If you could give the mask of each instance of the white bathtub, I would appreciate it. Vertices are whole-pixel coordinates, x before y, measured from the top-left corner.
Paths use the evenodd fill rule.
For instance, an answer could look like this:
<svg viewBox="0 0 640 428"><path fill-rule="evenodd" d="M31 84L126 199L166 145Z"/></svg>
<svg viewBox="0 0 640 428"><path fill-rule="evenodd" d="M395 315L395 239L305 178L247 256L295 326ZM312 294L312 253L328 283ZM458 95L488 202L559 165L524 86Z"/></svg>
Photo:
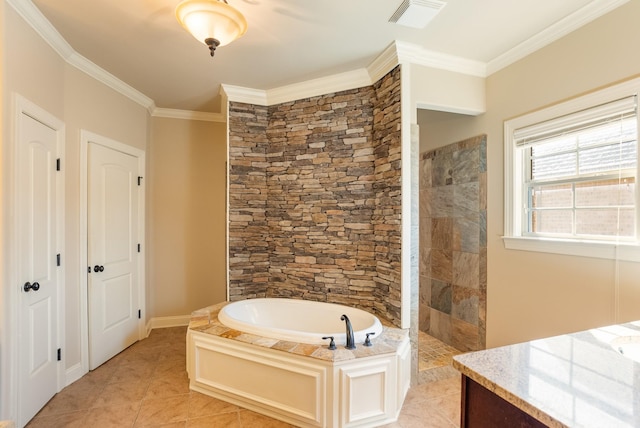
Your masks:
<svg viewBox="0 0 640 428"><path fill-rule="evenodd" d="M294 342L313 344L329 344L328 340L321 339L332 335L337 346L344 346L346 342L346 330L345 321L341 321L341 316L346 314L352 325L356 345L364 343L367 333L375 333L370 337L373 342L382 331L382 325L376 316L360 309L330 303L302 300L279 298L260 298L234 302L224 307L218 315L219 321L230 328L248 333L270 338Z"/></svg>
<svg viewBox="0 0 640 428"><path fill-rule="evenodd" d="M411 381L411 348L407 331L390 327L383 328L376 317L364 311L344 306L317 302L282 299L253 299L231 303L221 303L193 313L187 334L187 368L191 389L284 421L299 427L330 428L374 427L396 422ZM356 334L356 350L345 349L345 323L339 319L342 314L349 316ZM328 350L328 341L322 339L323 335L334 335L337 341L335 350ZM375 332L371 347L364 347L364 333Z"/></svg>

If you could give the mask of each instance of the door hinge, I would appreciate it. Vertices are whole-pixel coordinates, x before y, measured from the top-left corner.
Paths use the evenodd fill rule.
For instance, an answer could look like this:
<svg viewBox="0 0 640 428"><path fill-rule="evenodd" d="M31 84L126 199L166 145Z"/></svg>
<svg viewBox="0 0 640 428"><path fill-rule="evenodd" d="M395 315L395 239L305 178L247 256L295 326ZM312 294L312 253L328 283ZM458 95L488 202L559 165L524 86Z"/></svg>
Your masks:
<svg viewBox="0 0 640 428"><path fill-rule="evenodd" d="M57 254L56 257L56 263L58 267L61 266L61 254Z"/></svg>
<svg viewBox="0 0 640 428"><path fill-rule="evenodd" d="M141 311L139 308L138 313L138 319L141 319Z"/></svg>
<svg viewBox="0 0 640 428"><path fill-rule="evenodd" d="M138 176L137 181L139 187L141 184L141 182L143 178L144 177Z"/></svg>
<svg viewBox="0 0 640 428"><path fill-rule="evenodd" d="M56 160L56 171L60 171L61 169L61 160L62 159L58 158Z"/></svg>
<svg viewBox="0 0 640 428"><path fill-rule="evenodd" d="M61 361L62 359L61 352L61 348L58 348L57 351L57 361Z"/></svg>
<svg viewBox="0 0 640 428"><path fill-rule="evenodd" d="M141 244L138 243L137 246L137 252L140 253L141 251Z"/></svg>

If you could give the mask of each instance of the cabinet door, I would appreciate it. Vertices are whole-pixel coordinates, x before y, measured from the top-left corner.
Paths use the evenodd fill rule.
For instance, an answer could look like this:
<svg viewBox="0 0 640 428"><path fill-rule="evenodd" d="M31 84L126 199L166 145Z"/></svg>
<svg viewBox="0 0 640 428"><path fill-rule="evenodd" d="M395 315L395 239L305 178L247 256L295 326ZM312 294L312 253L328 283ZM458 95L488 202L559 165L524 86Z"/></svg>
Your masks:
<svg viewBox="0 0 640 428"><path fill-rule="evenodd" d="M491 428L508 427L531 428L546 428L547 426L523 411L464 375L462 378L462 405L461 428Z"/></svg>

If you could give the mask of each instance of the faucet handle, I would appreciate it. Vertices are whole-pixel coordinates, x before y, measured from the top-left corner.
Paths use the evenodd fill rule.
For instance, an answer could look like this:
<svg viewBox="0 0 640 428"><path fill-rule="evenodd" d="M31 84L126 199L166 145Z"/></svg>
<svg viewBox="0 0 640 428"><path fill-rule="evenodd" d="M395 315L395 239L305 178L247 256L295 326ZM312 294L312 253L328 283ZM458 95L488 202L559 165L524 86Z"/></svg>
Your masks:
<svg viewBox="0 0 640 428"><path fill-rule="evenodd" d="M328 348L330 350L335 350L336 348L335 342L333 336L325 336L327 337L322 337L323 340L330 339L330 342Z"/></svg>
<svg viewBox="0 0 640 428"><path fill-rule="evenodd" d="M365 341L363 345L366 346L372 346L372 344L369 336L371 335L375 335L375 332L369 332L371 333L366 333L366 337Z"/></svg>

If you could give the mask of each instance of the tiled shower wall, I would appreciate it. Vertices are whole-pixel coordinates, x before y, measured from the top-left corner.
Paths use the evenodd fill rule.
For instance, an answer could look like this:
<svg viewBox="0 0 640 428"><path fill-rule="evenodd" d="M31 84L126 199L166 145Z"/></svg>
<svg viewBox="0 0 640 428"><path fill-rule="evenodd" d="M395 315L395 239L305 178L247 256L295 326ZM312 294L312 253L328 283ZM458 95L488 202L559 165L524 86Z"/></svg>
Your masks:
<svg viewBox="0 0 640 428"><path fill-rule="evenodd" d="M420 278L419 329L460 350L467 351L484 349L486 332L486 280L487 255L486 232L486 173L486 137L484 135L423 153L420 158Z"/></svg>
<svg viewBox="0 0 640 428"><path fill-rule="evenodd" d="M396 68L372 86L309 98L267 107L231 102L229 108L229 291L231 300L259 297L286 297L342 303L367 309L395 323L400 321L401 186L400 71Z"/></svg>

